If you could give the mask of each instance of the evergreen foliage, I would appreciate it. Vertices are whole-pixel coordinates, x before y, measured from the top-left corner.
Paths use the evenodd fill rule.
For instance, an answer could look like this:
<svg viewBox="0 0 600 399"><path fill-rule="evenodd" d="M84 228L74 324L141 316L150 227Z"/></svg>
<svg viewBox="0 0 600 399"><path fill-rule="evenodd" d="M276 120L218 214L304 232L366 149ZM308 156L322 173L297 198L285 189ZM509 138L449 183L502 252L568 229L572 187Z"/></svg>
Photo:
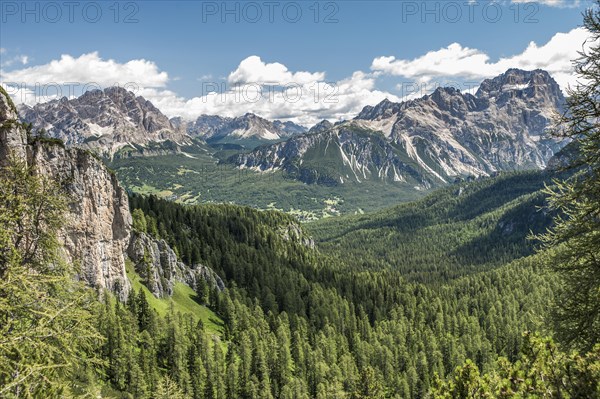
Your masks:
<svg viewBox="0 0 600 399"><path fill-rule="evenodd" d="M567 111L561 121L559 132L565 136L577 140L577 147L568 166L579 171L574 176L564 181L557 181L555 188L547 189L550 196L550 208L561 212L562 216L556 219L556 223L550 231L541 237L547 248L560 247L548 264L562 276L562 283L560 299L557 303L555 315L555 328L561 341L572 347L590 351L595 344L600 344L600 127L597 122L600 117L600 103L598 97L600 86L600 7L594 7L584 13L584 26L590 35L590 48L582 53L575 66L581 84L570 90L567 102Z"/></svg>
<svg viewBox="0 0 600 399"><path fill-rule="evenodd" d="M77 378L93 369L99 363L94 350L103 339L94 326L94 316L96 309L96 298L92 293L73 280L74 270L62 261L59 255L56 236L62 222L66 204L58 186L54 181L37 175L21 161L13 160L0 172L0 398L61 398L83 393L73 382Z"/></svg>

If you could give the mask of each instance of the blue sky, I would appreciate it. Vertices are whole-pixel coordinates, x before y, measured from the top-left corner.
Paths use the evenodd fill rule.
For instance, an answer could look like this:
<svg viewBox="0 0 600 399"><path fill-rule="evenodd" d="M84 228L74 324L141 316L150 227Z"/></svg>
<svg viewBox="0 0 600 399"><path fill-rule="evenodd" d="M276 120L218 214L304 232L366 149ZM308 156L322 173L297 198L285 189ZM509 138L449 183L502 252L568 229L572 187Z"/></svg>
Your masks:
<svg viewBox="0 0 600 399"><path fill-rule="evenodd" d="M316 1L202 1L74 2L71 9L62 2L1 2L0 7L0 79L6 87L10 83L15 97L23 96L22 92L50 82L95 82L101 87L109 84L108 75L119 84L134 82L139 94L150 99L171 117L179 114L191 119L201 113L237 114L250 111L265 115L309 123L324 117L335 119L349 117L363 106L388 97L397 100L404 99L411 82L417 82L423 95L438 83L470 84L495 75L505 67L542 67L550 70L563 87L569 82L564 60L581 48L582 32L575 29L581 24L581 12L592 3L587 1L555 0L521 3L513 0L491 1ZM207 92L218 86L218 91L228 92L236 85L248 85L247 92L268 86L275 92L291 82L302 98L298 101L283 101L276 93L273 101L246 95L234 100L206 97ZM41 101L47 98L34 97L23 102ZM336 103L325 101L320 97L335 97ZM335 88L329 94L326 82Z"/></svg>

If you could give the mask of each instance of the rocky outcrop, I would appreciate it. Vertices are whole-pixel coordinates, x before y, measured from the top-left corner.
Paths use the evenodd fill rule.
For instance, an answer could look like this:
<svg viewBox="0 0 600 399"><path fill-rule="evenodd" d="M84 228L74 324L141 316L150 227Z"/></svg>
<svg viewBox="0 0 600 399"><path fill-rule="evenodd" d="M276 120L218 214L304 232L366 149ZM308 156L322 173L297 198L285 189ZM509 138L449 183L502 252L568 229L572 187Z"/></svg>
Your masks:
<svg viewBox="0 0 600 399"><path fill-rule="evenodd" d="M196 287L198 279L204 279L210 285L222 291L225 287L223 281L211 268L198 264L190 268L180 261L175 253L164 240L153 238L144 233L133 232L127 252L129 257L134 263L136 271L142 277L143 282L156 297L164 297L172 295L175 282L182 282L191 287Z"/></svg>
<svg viewBox="0 0 600 399"><path fill-rule="evenodd" d="M21 126L18 115L17 110L4 89L0 85L0 166L6 163L12 156L21 159L25 159L26 153L27 139L25 129Z"/></svg>
<svg viewBox="0 0 600 399"><path fill-rule="evenodd" d="M282 238L286 241L295 242L300 244L308 248L313 249L315 248L315 243L313 238L306 235L299 224L295 223L289 223L288 225L280 226L278 231Z"/></svg>
<svg viewBox="0 0 600 399"><path fill-rule="evenodd" d="M308 133L318 133L323 132L329 130L335 126L332 123L327 120L322 120L322 121L318 123L309 129Z"/></svg>
<svg viewBox="0 0 600 399"><path fill-rule="evenodd" d="M3 90L0 94L0 165L7 163L11 155L25 161L34 171L58 182L63 188L68 200L68 211L65 217L65 223L59 233L63 254L66 261L76 266L78 278L93 288L110 290L124 301L132 288L126 274L125 264L128 253L153 293L158 296L172 295L174 281L180 281L194 287L198 278L203 278L219 289L224 289L224 283L210 268L200 265L190 268L178 261L174 251L162 240L155 240L143 234L132 233L132 223L127 194L119 184L115 175L91 152L77 148L68 148L60 140L37 139L28 144L26 132L18 119L17 111L7 94ZM158 128L150 118L144 121L144 127L151 130Z"/></svg>
<svg viewBox="0 0 600 399"><path fill-rule="evenodd" d="M8 154L12 153L31 166L35 172L47 176L61 184L67 196L69 208L65 218L65 224L59 233L65 259L77 267L78 277L92 287L111 290L124 300L131 288L125 272L125 253L131 232L131 217L129 212L127 195L119 185L115 176L109 172L102 162L89 153L78 149L68 149L60 142L49 140L37 140L28 145L26 141L26 133L17 119L16 109L4 91L0 97L0 122L3 127L9 126L0 137L0 162L6 163Z"/></svg>
<svg viewBox="0 0 600 399"><path fill-rule="evenodd" d="M131 286L125 272L125 253L130 239L131 223L127 194L120 186L114 174L110 173L102 162L89 153L78 149L67 149L60 145L37 142L30 147L30 162L37 172L51 177L62 184L69 200L69 211L64 228L60 231L60 237L64 246L66 258L79 269L79 278L92 287L111 290L123 299L127 296Z"/></svg>
<svg viewBox="0 0 600 399"><path fill-rule="evenodd" d="M291 137L295 135L302 134L307 132L307 128L305 126L299 125L293 122L289 121L283 122L279 120L275 120L273 123L274 127L279 130L282 137Z"/></svg>

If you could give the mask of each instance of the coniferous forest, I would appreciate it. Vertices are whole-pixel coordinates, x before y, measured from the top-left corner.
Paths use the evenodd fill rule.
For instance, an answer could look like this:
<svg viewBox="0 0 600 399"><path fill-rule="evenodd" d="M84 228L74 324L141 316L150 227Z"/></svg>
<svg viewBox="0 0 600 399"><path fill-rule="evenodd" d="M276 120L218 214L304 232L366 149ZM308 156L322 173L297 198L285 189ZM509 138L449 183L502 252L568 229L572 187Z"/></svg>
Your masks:
<svg viewBox="0 0 600 399"><path fill-rule="evenodd" d="M68 201L58 184L15 159L0 171L0 398L75 398L195 399L524 398L600 398L600 105L600 48L594 47L577 62L577 72L588 84L571 91L558 133L574 141L567 149L569 164L540 171L507 172L488 177L460 181L429 193L424 198L370 213L336 217L303 224L289 214L229 204L185 205L150 195L128 194L134 232L165 242L186 266L211 268L224 283L224 290L200 278L195 286L175 285L172 297L157 297L148 290L148 279L129 260L127 272L133 286L124 300L107 290L92 290L76 279L78 265L65 263L60 256L60 231ZM600 40L600 8L587 11L583 23L595 38Z"/></svg>

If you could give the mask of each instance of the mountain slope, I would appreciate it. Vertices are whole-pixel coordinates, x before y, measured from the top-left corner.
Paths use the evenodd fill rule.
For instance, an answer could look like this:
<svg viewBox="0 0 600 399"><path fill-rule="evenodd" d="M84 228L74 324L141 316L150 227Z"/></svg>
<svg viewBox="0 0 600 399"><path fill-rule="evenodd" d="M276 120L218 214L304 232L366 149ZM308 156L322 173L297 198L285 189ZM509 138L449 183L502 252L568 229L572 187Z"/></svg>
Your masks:
<svg viewBox="0 0 600 399"><path fill-rule="evenodd" d="M271 355L273 365L281 359L292 359L297 380L308 387L306 397L319 397L318 384L313 376L329 368L340 369L326 382L340 388L335 393L351 397L361 383L360 368L366 366L379 376L379 383L392 396L406 398L424 398L433 376L448 377L466 358L475 359L478 368L486 370L499 355L514 359L523 343L522 330L536 331L539 327L537 321L557 285L539 270L540 257L521 257L532 252L532 243L523 239L523 227L514 227L514 237L505 227L507 222L525 221L536 212L534 197L545 179L541 172L527 172L476 181L438 191L426 200L372 215L360 216L357 225L344 219L318 223L329 227L334 237L340 234L340 245L323 241L313 250L306 236L290 217L276 212L262 212L232 205L205 205L191 207L152 198L133 197L132 204L165 226L164 236L182 252L199 257L226 279L229 289L223 292L216 306L227 331L229 353L257 361ZM465 251L464 256L456 254L456 248L476 248L479 242L486 244L480 254ZM421 241L422 234L427 228L432 235L441 233L439 241ZM358 224L358 234L370 229L372 235L362 235L353 240L345 240ZM269 379L276 398L280 373ZM234 305L238 302L252 305L252 311ZM410 238L411 231L417 236L402 247L402 239ZM373 249L358 257L365 244ZM244 342L259 342L247 351ZM440 246L441 240L451 240L448 247ZM344 387L343 381L356 381L348 388ZM540 226L548 220L541 214ZM499 225L499 235L490 235ZM424 254L420 260L414 254Z"/></svg>
<svg viewBox="0 0 600 399"><path fill-rule="evenodd" d="M369 269L395 269L408 279L424 282L440 281L497 267L508 263L517 258L530 255L533 251L533 242L527 238L532 233L541 233L551 224L552 216L539 210L545 203L546 197L542 190L557 175L541 171L505 173L495 178L485 178L448 187L434 192L421 200L403 204L370 214L340 217L333 220L325 219L305 225L307 230L314 236L320 249L325 253L342 255Z"/></svg>
<svg viewBox="0 0 600 399"><path fill-rule="evenodd" d="M329 185L342 184L348 180L360 182L364 180L379 179L404 183L408 182L429 187L429 181L423 178L417 165L412 162L403 150L389 142L378 132L361 128L351 124L344 124L324 132L293 137L284 142L258 148L251 153L234 155L229 160L241 167L264 171L283 170L289 175L307 183L315 183Z"/></svg>
<svg viewBox="0 0 600 399"><path fill-rule="evenodd" d="M542 169L562 144L548 134L552 117L561 111L564 98L557 84L547 72L541 70L529 71L512 69L495 78L483 81L476 95L466 94L452 88L439 88L433 93L422 98L401 103L395 103L385 100L376 106L366 106L354 120L332 126L322 123L311 129L312 134L297 136L285 144L277 144L232 158L231 162L241 167L252 167L262 171L275 168L294 169L308 161L307 156L325 141L342 150L335 168L313 168L297 177L306 182L324 182L340 184L348 180L378 179L388 181L406 181L413 178L420 187L449 182L460 176L486 176L503 170ZM359 140L346 140L349 129L377 132ZM307 175L327 173L326 178L316 179L306 178Z"/></svg>
<svg viewBox="0 0 600 399"><path fill-rule="evenodd" d="M52 137L59 138L67 144L96 150L102 154L109 157L128 144L144 145L169 141L180 144L189 143L190 139L183 131L172 124L166 116L149 101L122 88L112 87L104 90L89 91L77 98L69 100L65 97L32 107L20 106L20 116L23 121L33 125L34 130L44 129Z"/></svg>

